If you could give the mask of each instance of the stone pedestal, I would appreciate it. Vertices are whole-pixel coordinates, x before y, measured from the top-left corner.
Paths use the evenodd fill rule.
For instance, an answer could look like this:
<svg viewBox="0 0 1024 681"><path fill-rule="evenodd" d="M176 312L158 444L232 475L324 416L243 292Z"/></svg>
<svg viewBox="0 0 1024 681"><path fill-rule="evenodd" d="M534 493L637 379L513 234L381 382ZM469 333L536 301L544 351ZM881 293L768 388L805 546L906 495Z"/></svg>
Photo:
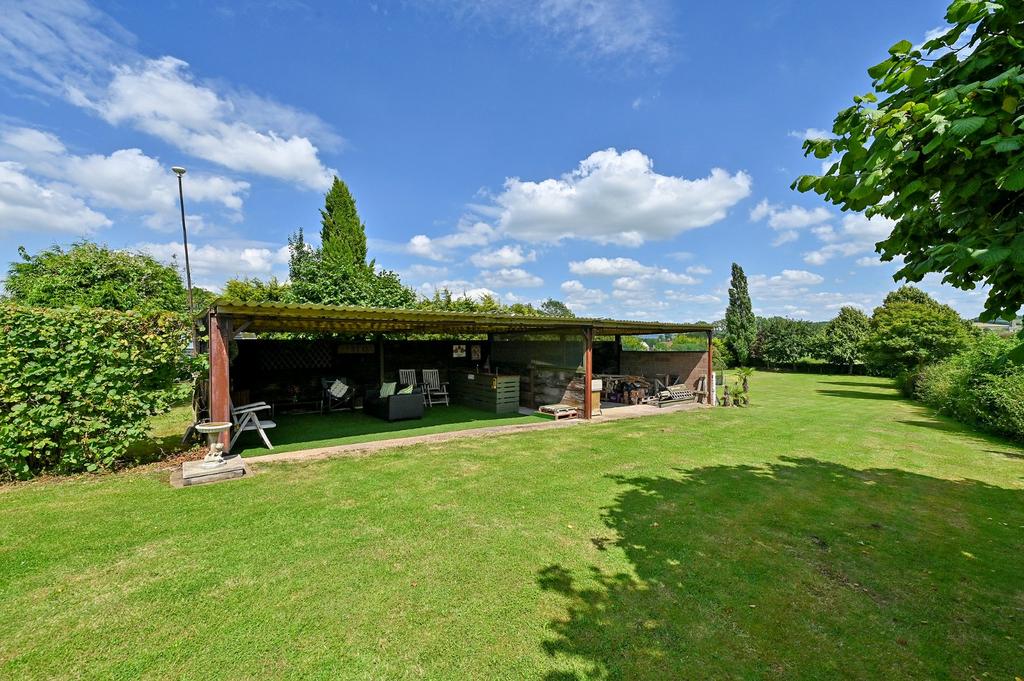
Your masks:
<svg viewBox="0 0 1024 681"><path fill-rule="evenodd" d="M224 464L214 468L203 467L203 461L191 461L183 463L180 472L176 472L171 479L172 486L180 487L217 482L239 478L251 474L243 459L238 455L224 457Z"/></svg>

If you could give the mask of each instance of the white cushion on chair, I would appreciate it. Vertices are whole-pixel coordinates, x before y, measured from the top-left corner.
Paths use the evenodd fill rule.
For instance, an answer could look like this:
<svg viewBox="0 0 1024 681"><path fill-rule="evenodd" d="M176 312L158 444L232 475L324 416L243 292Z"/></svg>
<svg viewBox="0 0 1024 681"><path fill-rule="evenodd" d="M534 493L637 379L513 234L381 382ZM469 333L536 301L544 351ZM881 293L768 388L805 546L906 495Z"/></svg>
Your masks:
<svg viewBox="0 0 1024 681"><path fill-rule="evenodd" d="M340 380L335 380L328 389L331 395L336 398L342 398L348 391L349 387Z"/></svg>

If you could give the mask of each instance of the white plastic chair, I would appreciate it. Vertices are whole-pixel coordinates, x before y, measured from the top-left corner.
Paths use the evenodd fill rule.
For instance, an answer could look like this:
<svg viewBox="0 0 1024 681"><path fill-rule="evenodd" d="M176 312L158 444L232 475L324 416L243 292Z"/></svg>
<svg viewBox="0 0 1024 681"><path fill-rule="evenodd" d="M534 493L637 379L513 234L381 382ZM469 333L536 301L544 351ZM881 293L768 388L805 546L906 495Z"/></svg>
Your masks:
<svg viewBox="0 0 1024 681"><path fill-rule="evenodd" d="M426 399L429 406L442 403L446 406L449 406L449 395L447 391L447 384L440 381L438 369L424 369L422 373Z"/></svg>
<svg viewBox="0 0 1024 681"><path fill-rule="evenodd" d="M272 409L271 405L264 402L255 402L237 407L231 406L231 418L235 428L235 432L229 444L229 449L233 448L241 433L256 430L268 449L274 449L265 431L276 427L276 422L268 419L259 419L258 412Z"/></svg>

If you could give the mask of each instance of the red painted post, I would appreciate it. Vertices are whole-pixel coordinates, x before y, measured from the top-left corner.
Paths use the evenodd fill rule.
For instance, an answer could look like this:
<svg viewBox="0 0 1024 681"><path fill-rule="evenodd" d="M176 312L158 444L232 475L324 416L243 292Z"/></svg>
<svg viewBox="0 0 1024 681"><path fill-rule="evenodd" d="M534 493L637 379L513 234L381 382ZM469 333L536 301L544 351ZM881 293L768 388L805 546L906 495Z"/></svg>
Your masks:
<svg viewBox="0 0 1024 681"><path fill-rule="evenodd" d="M713 332L708 330L707 334L708 342L706 376L707 374L706 397L706 403L712 406L714 406L711 398L714 386L713 355Z"/></svg>
<svg viewBox="0 0 1024 681"><path fill-rule="evenodd" d="M231 422L230 405L229 353L228 346L231 338L232 324L230 318L220 319L216 313L212 312L208 315L210 377L209 384L209 407L211 422ZM220 434L220 441L224 445L224 454L229 453L230 432L226 431Z"/></svg>
<svg viewBox="0 0 1024 681"><path fill-rule="evenodd" d="M584 331L585 346L584 361L584 419L591 419L593 414L592 386L593 378L593 340L594 336L592 327Z"/></svg>

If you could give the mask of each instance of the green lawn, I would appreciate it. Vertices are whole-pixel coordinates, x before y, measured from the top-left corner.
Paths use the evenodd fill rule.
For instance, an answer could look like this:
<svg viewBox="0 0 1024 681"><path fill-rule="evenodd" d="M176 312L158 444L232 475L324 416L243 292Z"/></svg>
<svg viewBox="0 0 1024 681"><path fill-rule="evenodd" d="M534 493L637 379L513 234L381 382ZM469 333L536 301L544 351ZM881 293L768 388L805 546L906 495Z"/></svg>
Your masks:
<svg viewBox="0 0 1024 681"><path fill-rule="evenodd" d="M1000 440L975 435L900 398L884 381L866 378L755 374L752 384L753 407L664 414L649 418L409 447L360 458L260 466L252 479L178 491L167 486L167 473L141 472L14 486L0 491L0 678L208 678L649 679L717 678L1011 679L1024 673L1024 451Z"/></svg>
<svg viewBox="0 0 1024 681"><path fill-rule="evenodd" d="M315 448L367 442L398 437L407 437L510 424L525 424L549 420L544 416L512 414L499 415L459 405L426 407L423 419L388 422L365 414L361 411L340 411L327 414L282 414L273 418L278 427L267 432L274 446L273 451L266 449L256 432L246 432L239 439L235 451L245 457Z"/></svg>

